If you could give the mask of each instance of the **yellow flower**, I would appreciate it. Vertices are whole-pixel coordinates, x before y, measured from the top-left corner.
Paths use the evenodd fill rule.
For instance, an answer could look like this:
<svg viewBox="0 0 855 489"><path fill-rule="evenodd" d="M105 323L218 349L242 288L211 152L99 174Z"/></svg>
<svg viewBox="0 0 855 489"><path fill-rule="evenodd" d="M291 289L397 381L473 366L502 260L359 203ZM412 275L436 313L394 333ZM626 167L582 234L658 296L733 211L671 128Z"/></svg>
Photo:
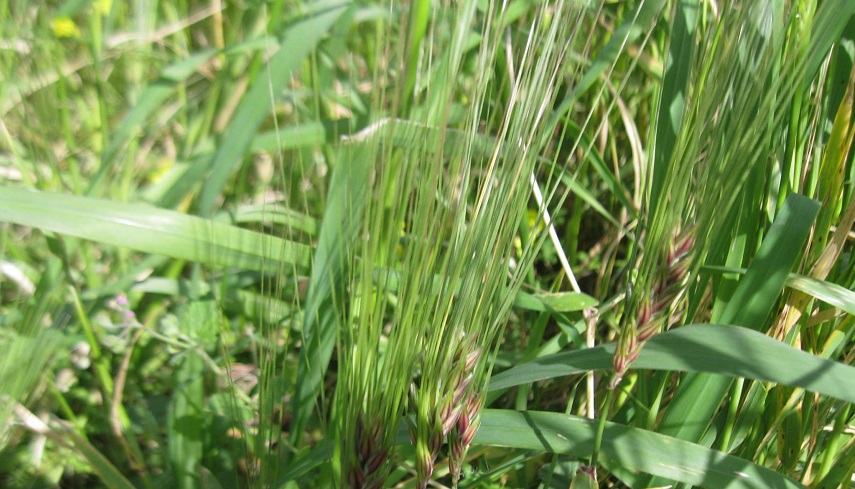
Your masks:
<svg viewBox="0 0 855 489"><path fill-rule="evenodd" d="M95 11L101 15L104 16L108 15L111 9L112 0L97 0L94 5L95 7Z"/></svg>
<svg viewBox="0 0 855 489"><path fill-rule="evenodd" d="M171 169L175 166L173 161L167 158L162 158L156 165L153 172L147 176L150 183L156 183L162 180L169 173Z"/></svg>
<svg viewBox="0 0 855 489"><path fill-rule="evenodd" d="M51 28L55 37L60 38L76 38L80 36L80 31L79 29L73 20L67 17L56 17L51 22Z"/></svg>

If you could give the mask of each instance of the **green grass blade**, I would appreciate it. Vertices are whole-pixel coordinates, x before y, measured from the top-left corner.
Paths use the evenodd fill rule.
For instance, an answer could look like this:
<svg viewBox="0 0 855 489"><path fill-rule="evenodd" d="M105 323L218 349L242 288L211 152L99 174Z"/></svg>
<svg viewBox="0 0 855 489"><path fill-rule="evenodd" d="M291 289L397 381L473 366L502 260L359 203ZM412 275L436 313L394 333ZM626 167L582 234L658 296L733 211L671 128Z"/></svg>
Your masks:
<svg viewBox="0 0 855 489"><path fill-rule="evenodd" d="M320 390L322 381L333 351L339 311L334 310L332 299L338 294L343 294L345 248L359 228L360 204L374 163L357 149L344 163L334 168L330 188L330 199L321 222L317 246L312 261L312 270L304 309L303 326L303 345L298 369L296 394L292 405L293 415L291 435L292 443L297 444L302 436L302 430L309 418Z"/></svg>
<svg viewBox="0 0 855 489"><path fill-rule="evenodd" d="M804 246L819 209L818 202L793 193L786 200L771 226L746 273L740 280L731 298L718 318L713 318L713 322L746 326L756 330L764 330L769 315L780 296L790 272L804 252ZM700 441L731 386L732 379L719 375L704 373L689 373L683 380L660 423L658 431L673 437L696 442Z"/></svg>
<svg viewBox="0 0 855 489"><path fill-rule="evenodd" d="M333 445L328 441L324 441L309 449L308 449L296 456L294 460L290 463L278 479L277 487L284 487L288 481L299 478L322 464L328 463L333 453Z"/></svg>
<svg viewBox="0 0 855 489"><path fill-rule="evenodd" d="M408 25L406 71L406 76L404 84L403 98L405 106L409 104L415 93L413 93L416 83L416 77L421 45L425 35L430 17L430 12L431 2L428 0L417 0L411 4Z"/></svg>
<svg viewBox="0 0 855 489"><path fill-rule="evenodd" d="M757 254L745 274L740 280L732 297L716 322L742 325L758 329L762 329L784 286L791 270L804 252L804 244L819 210L819 205L816 201L794 194L789 196L769 230Z"/></svg>
<svg viewBox="0 0 855 489"><path fill-rule="evenodd" d="M693 485L726 489L797 488L801 485L774 471L746 460L698 445L652 432L615 423L606 422L599 460L606 466L647 473ZM588 457L592 452L597 421L565 414L533 411L527 412L487 409L481 413L481 425L473 443L480 445L504 447L568 454L579 458Z"/></svg>
<svg viewBox="0 0 855 489"><path fill-rule="evenodd" d="M686 95L686 90L694 52L694 34L696 28L699 4L691 0L680 0L676 6L672 29L670 33L669 48L666 69L659 98L659 105L656 119L652 174L649 199L650 215L654 214L659 201L659 195L665 180L668 164L671 158L682 122Z"/></svg>
<svg viewBox="0 0 855 489"><path fill-rule="evenodd" d="M307 265L310 254L308 246L221 223L141 204L130 204L63 194L34 191L0 185L0 221L8 222L99 242L206 264L255 270L267 270L288 264Z"/></svg>
<svg viewBox="0 0 855 489"><path fill-rule="evenodd" d="M830 282L818 280L810 277L792 274L788 278L787 285L792 288L798 290L850 314L855 316L855 292L839 285Z"/></svg>
<svg viewBox="0 0 855 489"><path fill-rule="evenodd" d="M232 214L233 221L237 223L249 223L251 222L270 223L281 225L288 229L300 230L312 235L316 234L317 230L317 224L315 219L309 216L284 206L264 203L265 204L248 204L237 207Z"/></svg>
<svg viewBox="0 0 855 489"><path fill-rule="evenodd" d="M855 15L855 3L850 0L827 0L822 3L816 14L810 48L805 69L806 80L811 80L819 69L832 45L839 40L847 24Z"/></svg>
<svg viewBox="0 0 855 489"><path fill-rule="evenodd" d="M316 146L324 143L327 137L327 130L322 123L306 123L281 128L277 131L269 131L261 133L253 138L250 147L251 152L276 152L280 150L312 146Z"/></svg>
<svg viewBox="0 0 855 489"><path fill-rule="evenodd" d="M637 360L631 365L632 369L712 373L732 377L740 377L797 387L850 402L855 402L855 367L812 355L748 328L719 325L694 325L683 327L655 336L645 344ZM493 376L489 390L498 390L556 377L612 368L611 357L614 351L614 343L593 348L550 355L519 365Z"/></svg>
<svg viewBox="0 0 855 489"><path fill-rule="evenodd" d="M636 12L615 30L607 44L598 52L596 57L576 86L570 99L576 99L590 89L599 78L605 73L608 68L614 64L618 56L624 51L625 47L635 41L655 23L665 3L665 0L647 0L641 2Z"/></svg>
<svg viewBox="0 0 855 489"><path fill-rule="evenodd" d="M121 147L148 118L176 89L179 83L184 81L215 54L216 50L210 49L199 52L166 67L157 80L142 91L133 107L128 111L119 124L112 132L109 146L105 149L104 158L107 162L111 161ZM108 165L104 165L96 176L92 186L95 186Z"/></svg>
<svg viewBox="0 0 855 489"><path fill-rule="evenodd" d="M594 195L574 178L570 175L562 172L561 179L570 191L590 206L594 210L600 214L616 227L620 227L620 223L600 202ZM593 150L588 153L594 153Z"/></svg>
<svg viewBox="0 0 855 489"><path fill-rule="evenodd" d="M572 121L568 119L565 123L570 137L578 139L580 147L585 148L585 158L592 166L596 172L603 180L613 195L634 218L637 214L637 210L635 205L631 201L631 192L615 173L615 169L613 169L603 160L603 156L598 152L594 143L591 138L581 132L581 128ZM570 176L563 167L561 170L562 180L574 193L575 190L568 179Z"/></svg>
<svg viewBox="0 0 855 489"><path fill-rule="evenodd" d="M262 122L270 113L271 93L276 93L284 86L306 56L310 54L339 17L345 12L347 4L340 4L294 23L286 30L280 47L270 60L263 74L253 81L248 91L241 101L232 120L226 129L210 164L211 173L202 190L197 203L199 213L204 216L211 215L217 199L231 174L240 164Z"/></svg>
<svg viewBox="0 0 855 489"><path fill-rule="evenodd" d="M855 315L855 292L837 284L803 275L792 273L788 277L786 284L787 287L800 291L814 298L837 308L850 314ZM745 270L740 268L713 266L703 268L715 272L743 274Z"/></svg>

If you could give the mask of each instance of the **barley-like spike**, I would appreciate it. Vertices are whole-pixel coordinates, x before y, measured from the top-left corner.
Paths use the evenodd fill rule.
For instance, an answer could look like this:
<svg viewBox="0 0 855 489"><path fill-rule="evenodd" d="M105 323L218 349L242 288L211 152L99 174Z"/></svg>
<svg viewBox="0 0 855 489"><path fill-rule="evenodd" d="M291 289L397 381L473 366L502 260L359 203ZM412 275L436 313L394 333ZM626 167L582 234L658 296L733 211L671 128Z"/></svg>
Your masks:
<svg viewBox="0 0 855 489"><path fill-rule="evenodd" d="M449 439L449 469L452 476L453 487L456 487L459 481L462 465L469 447L471 444L477 431L480 421L479 413L481 405L481 397L472 392L468 397Z"/></svg>
<svg viewBox="0 0 855 489"><path fill-rule="evenodd" d="M361 474L361 471L357 468L352 468L348 473L348 483L350 488L357 488L361 487L364 478Z"/></svg>
<svg viewBox="0 0 855 489"><path fill-rule="evenodd" d="M374 454L366 461L365 465L367 473L373 473L379 470L387 458L388 453L385 449L381 449Z"/></svg>
<svg viewBox="0 0 855 489"><path fill-rule="evenodd" d="M460 380L455 388L454 396L452 403L456 405L460 403L463 399L471 383L475 376L470 372L464 378Z"/></svg>
<svg viewBox="0 0 855 489"><path fill-rule="evenodd" d="M638 351L637 335L634 331L632 334L621 337L618 344L618 348L613 357L613 366L615 373L609 385L609 389L613 389L619 384L626 372L630 363L637 357Z"/></svg>
<svg viewBox="0 0 855 489"><path fill-rule="evenodd" d="M350 489L381 489L386 475L386 467L389 457L389 451L384 445L382 426L377 420L366 422L361 418L357 420L354 432L355 440L354 448L356 452L352 466L348 469L347 481Z"/></svg>
<svg viewBox="0 0 855 489"><path fill-rule="evenodd" d="M610 388L615 388L620 382L630 364L637 358L644 343L656 334L664 327L666 328L679 321L679 307L674 305L678 300L683 283L688 274L689 257L694 241L694 234L689 229L674 239L674 244L668 252L665 261L667 267L655 281L648 296L639 304L634 325L627 326L630 330L620 337L617 350L613 358L614 376L609 384Z"/></svg>
<svg viewBox="0 0 855 489"><path fill-rule="evenodd" d="M476 364L479 359L481 354L480 349L476 347L467 355L464 370L468 372L473 370Z"/></svg>
<svg viewBox="0 0 855 489"><path fill-rule="evenodd" d="M417 440L416 447L416 463L417 475L419 482L419 488L424 489L434 472L436 458L442 445L442 435L433 435L428 442L421 440Z"/></svg>
<svg viewBox="0 0 855 489"><path fill-rule="evenodd" d="M460 415L460 407L455 404L450 404L443 410L442 425L442 432L443 436L447 436L455 425Z"/></svg>

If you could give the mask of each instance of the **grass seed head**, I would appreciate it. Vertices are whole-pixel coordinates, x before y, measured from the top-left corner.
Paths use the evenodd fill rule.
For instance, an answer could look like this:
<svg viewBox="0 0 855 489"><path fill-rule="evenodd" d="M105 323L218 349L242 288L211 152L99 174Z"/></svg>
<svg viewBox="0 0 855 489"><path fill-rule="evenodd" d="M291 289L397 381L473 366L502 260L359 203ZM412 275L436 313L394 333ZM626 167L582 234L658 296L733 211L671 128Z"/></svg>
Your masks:
<svg viewBox="0 0 855 489"><path fill-rule="evenodd" d="M386 445L387 441L383 439L383 430L380 422L376 420L365 423L361 418L356 425L354 445L356 453L351 457L347 470L347 483L351 489L381 489L387 473L390 452Z"/></svg>
<svg viewBox="0 0 855 489"><path fill-rule="evenodd" d="M667 253L664 266L660 271L649 292L639 305L635 320L623 333L619 339L617 349L613 359L614 376L609 387L614 389L619 383L632 362L636 360L644 343L663 329L669 328L681 320L683 311L682 292L685 288L689 269L689 262L694 241L694 233L689 230L679 234L672 240L672 244Z"/></svg>

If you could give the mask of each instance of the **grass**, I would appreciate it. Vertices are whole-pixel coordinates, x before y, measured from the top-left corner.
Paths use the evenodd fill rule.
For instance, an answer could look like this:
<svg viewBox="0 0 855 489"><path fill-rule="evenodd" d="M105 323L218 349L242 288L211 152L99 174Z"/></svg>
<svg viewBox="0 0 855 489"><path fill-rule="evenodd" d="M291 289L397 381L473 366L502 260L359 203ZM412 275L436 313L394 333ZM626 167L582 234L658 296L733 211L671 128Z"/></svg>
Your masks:
<svg viewBox="0 0 855 489"><path fill-rule="evenodd" d="M855 117L855 4L848 0L427 1L115 2L57 1L38 7L2 0L0 10L0 200L0 487L139 488L458 487L849 487L855 481L853 204Z"/></svg>

